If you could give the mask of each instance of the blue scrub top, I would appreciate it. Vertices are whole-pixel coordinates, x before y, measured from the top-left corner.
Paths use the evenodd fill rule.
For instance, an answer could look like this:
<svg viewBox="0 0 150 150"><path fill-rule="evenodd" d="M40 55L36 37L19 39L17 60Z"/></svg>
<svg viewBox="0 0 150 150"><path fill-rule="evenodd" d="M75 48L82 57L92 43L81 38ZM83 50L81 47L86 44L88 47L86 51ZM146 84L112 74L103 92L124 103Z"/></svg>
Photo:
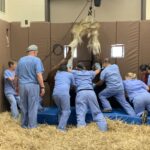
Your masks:
<svg viewBox="0 0 150 150"><path fill-rule="evenodd" d="M25 56L21 58L18 63L16 71L16 75L18 76L19 80L19 84L24 84L33 83L38 84L37 75L38 73L42 73L44 72L44 68L42 63L40 59L38 57L32 56Z"/></svg>
<svg viewBox="0 0 150 150"><path fill-rule="evenodd" d="M53 95L59 94L62 95L66 95L66 94L68 95L70 90L70 86L75 84L74 82L74 78L72 74L72 73L65 71L57 71L55 78L55 84L53 92Z"/></svg>
<svg viewBox="0 0 150 150"><path fill-rule="evenodd" d="M150 75L148 75L148 78L147 85L150 86Z"/></svg>
<svg viewBox="0 0 150 150"><path fill-rule="evenodd" d="M10 94L17 95L17 92L16 94L14 83L7 78L14 78L15 76L15 71L12 71L8 69L4 71L4 91L5 95Z"/></svg>
<svg viewBox="0 0 150 150"><path fill-rule="evenodd" d="M100 80L102 80L106 83L106 87L110 89L115 91L118 90L116 91L120 90L124 90L122 79L120 74L119 67L115 64L108 66L101 72L100 76Z"/></svg>
<svg viewBox="0 0 150 150"><path fill-rule="evenodd" d="M123 82L125 90L126 91L129 98L131 100L136 96L141 93L148 93L147 88L146 90L147 86L143 81L139 80L135 80L137 79L133 80L124 80Z"/></svg>
<svg viewBox="0 0 150 150"><path fill-rule="evenodd" d="M76 70L73 70L72 72L74 76L76 88L77 92L81 90L92 89L93 89L93 85L92 81L95 77L96 74L95 71L88 71L84 70L80 71Z"/></svg>

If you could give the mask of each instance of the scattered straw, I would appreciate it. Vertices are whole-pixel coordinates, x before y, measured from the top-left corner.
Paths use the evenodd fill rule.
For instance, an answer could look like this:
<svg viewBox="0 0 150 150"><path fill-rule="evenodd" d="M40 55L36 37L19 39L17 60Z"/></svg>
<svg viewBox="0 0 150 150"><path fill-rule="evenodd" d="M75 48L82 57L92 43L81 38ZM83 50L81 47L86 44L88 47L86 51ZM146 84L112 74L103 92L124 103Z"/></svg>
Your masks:
<svg viewBox="0 0 150 150"><path fill-rule="evenodd" d="M82 128L78 129L74 127L69 126L69 131L66 133L62 133L57 131L55 126L43 125L39 125L39 127L35 129L30 130L21 128L18 121L13 120L8 112L0 114L0 150L150 150L150 126L127 125L119 121L114 121L108 120L109 131L105 133L100 132L97 127L95 123L89 124L86 128Z"/></svg>

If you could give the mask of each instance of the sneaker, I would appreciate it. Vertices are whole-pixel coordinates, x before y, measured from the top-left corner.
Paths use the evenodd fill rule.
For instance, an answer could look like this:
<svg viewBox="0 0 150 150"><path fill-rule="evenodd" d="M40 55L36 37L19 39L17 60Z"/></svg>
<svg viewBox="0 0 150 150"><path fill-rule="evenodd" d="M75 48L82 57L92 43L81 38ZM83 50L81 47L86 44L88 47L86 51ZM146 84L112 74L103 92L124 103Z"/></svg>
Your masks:
<svg viewBox="0 0 150 150"><path fill-rule="evenodd" d="M112 111L112 109L111 109L106 108L102 110L102 112L107 113L113 112Z"/></svg>
<svg viewBox="0 0 150 150"><path fill-rule="evenodd" d="M58 128L56 128L58 132L66 133L68 131L66 129L62 129L57 127Z"/></svg>
<svg viewBox="0 0 150 150"><path fill-rule="evenodd" d="M142 120L142 124L145 124L147 122L148 112L145 110L142 114L141 118Z"/></svg>

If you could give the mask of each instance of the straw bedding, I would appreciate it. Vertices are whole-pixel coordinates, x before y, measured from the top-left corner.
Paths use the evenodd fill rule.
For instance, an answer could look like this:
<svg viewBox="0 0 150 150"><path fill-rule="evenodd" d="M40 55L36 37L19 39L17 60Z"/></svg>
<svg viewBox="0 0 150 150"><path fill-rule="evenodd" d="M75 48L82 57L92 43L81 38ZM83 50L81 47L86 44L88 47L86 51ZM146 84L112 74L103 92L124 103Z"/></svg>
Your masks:
<svg viewBox="0 0 150 150"><path fill-rule="evenodd" d="M88 124L86 128L82 128L78 129L70 126L67 133L62 133L57 131L55 126L43 125L39 125L39 127L35 129L27 130L29 129L22 129L19 124L19 121L16 121L11 118L9 113L5 112L0 114L0 150L150 150L150 126L146 126L130 125L125 124L120 121L114 121L108 120L109 131L105 133L100 132L97 127L95 123Z"/></svg>

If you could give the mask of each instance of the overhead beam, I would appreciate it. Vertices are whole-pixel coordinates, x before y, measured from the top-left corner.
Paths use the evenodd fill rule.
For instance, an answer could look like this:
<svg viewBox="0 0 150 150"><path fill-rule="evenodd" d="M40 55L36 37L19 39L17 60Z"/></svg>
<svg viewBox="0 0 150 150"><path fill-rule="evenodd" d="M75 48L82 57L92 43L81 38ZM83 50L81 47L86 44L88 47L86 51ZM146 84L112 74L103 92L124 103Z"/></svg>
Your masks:
<svg viewBox="0 0 150 150"><path fill-rule="evenodd" d="M45 0L45 21L51 22L50 21L50 0Z"/></svg>
<svg viewBox="0 0 150 150"><path fill-rule="evenodd" d="M146 20L146 0L141 0L141 20Z"/></svg>

